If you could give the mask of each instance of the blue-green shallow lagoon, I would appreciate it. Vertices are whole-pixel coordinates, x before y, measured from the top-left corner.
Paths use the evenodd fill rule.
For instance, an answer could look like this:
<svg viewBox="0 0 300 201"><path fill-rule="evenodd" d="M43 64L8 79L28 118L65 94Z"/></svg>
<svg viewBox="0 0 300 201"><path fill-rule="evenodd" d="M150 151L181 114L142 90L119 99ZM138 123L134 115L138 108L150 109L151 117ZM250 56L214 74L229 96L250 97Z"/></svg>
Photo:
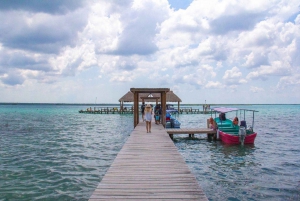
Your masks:
<svg viewBox="0 0 300 201"><path fill-rule="evenodd" d="M81 114L77 112L89 106L79 105L20 104L15 105L3 104L0 108L0 200L88 200L134 128L133 127L133 115L105 114ZM300 109L300 105L238 105L237 107L259 110L255 115L255 123L254 127L258 134L254 145L236 146L227 146L219 142L207 141L205 135L196 135L196 139L190 139L186 136L175 136L174 142L206 194L209 200L300 200ZM181 127L206 127L206 120L210 115L192 114L183 114L176 117L181 121ZM201 107L193 104L192 108Z"/></svg>

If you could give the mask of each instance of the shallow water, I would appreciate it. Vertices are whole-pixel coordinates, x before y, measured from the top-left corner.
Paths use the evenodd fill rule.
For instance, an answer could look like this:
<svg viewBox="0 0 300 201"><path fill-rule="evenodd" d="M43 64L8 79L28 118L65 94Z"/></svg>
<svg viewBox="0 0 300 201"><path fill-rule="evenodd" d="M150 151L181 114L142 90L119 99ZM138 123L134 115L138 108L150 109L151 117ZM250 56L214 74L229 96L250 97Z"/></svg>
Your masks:
<svg viewBox="0 0 300 201"><path fill-rule="evenodd" d="M78 113L79 108L70 106L56 106L52 105L48 106L34 105L18 105L16 106L1 106L0 124L0 142L1 146L0 151L1 160L0 167L0 200L87 200L109 167L126 140L133 127L132 118L127 115L86 115Z"/></svg>
<svg viewBox="0 0 300 201"><path fill-rule="evenodd" d="M300 117L300 105L262 105L255 105L253 106L243 106L243 108L258 110L259 112L255 114L255 124L254 129L259 132L254 145L225 145L219 141L215 142L210 142L204 139L204 135L198 135L199 140L192 140L186 137L176 137L175 144L183 156L205 192L209 200L300 200L300 147L299 145L300 137L299 133L300 127L299 121ZM189 115L180 115L180 120L183 125L189 127L197 126L197 122L209 117L210 115L195 116Z"/></svg>
<svg viewBox="0 0 300 201"><path fill-rule="evenodd" d="M72 105L0 105L0 200L88 200L133 129L133 115L103 114L81 114L77 111L87 107ZM255 116L255 129L258 134L254 145L236 146L227 146L219 142L207 141L204 135L196 135L196 139L190 139L186 136L175 136L174 142L203 189L210 200L300 200L300 158L299 133L300 105L254 105L252 106L241 106L260 111ZM181 123L181 127L205 127L207 118L211 115L191 114L177 116Z"/></svg>

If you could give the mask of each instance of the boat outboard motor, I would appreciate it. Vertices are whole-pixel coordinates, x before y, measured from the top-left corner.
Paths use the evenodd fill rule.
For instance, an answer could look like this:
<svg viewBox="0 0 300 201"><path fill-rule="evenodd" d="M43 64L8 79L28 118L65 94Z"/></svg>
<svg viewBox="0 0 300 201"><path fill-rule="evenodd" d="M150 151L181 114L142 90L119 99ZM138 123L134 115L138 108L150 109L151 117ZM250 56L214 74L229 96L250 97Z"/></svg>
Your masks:
<svg viewBox="0 0 300 201"><path fill-rule="evenodd" d="M253 128L254 127L250 126L246 129L249 130L251 132L253 132Z"/></svg>
<svg viewBox="0 0 300 201"><path fill-rule="evenodd" d="M246 128L244 126L240 126L239 131L239 140L242 145L244 145L244 141L246 136Z"/></svg>
<svg viewBox="0 0 300 201"><path fill-rule="evenodd" d="M171 128L174 128L175 122L174 123L175 119L172 118L170 119L171 123Z"/></svg>

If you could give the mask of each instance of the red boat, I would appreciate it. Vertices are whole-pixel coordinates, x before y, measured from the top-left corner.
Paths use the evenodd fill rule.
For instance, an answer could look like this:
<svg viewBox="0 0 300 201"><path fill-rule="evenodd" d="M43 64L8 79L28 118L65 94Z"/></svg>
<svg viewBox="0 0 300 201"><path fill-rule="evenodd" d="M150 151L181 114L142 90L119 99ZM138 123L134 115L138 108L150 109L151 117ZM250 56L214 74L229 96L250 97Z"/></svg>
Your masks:
<svg viewBox="0 0 300 201"><path fill-rule="evenodd" d="M255 139L257 135L257 133L253 131L254 121L254 113L259 111L245 109L233 108L217 107L219 108L213 108L210 110L215 111L215 116L218 112L219 113L219 117L215 117L214 121L216 122L218 129L217 134L217 138L219 138L223 143L228 144L254 144ZM247 126L245 119L245 114L248 110L249 111L253 113L252 118L252 126ZM232 120L226 118L226 113L231 112L232 112L235 111L236 113L236 117ZM241 117L242 115L242 111L244 117L242 121L241 120L239 125L238 114L239 112Z"/></svg>
<svg viewBox="0 0 300 201"><path fill-rule="evenodd" d="M219 137L223 143L224 142L226 144L241 144L240 137L241 136L234 135L221 131L219 131ZM244 144L254 144L255 139L257 135L257 133L251 133L253 134L246 135L244 140Z"/></svg>

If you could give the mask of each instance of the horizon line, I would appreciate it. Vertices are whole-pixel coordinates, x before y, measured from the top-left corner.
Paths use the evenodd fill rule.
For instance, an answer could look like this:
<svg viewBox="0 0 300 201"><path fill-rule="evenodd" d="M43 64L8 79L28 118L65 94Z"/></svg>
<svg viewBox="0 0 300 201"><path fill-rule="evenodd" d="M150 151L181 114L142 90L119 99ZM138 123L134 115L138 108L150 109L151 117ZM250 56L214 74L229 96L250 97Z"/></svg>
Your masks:
<svg viewBox="0 0 300 201"><path fill-rule="evenodd" d="M62 103L56 102L58 103L36 102L0 102L0 104L4 105L8 105L27 104L39 104L58 105L100 105L117 104L121 104L119 103ZM180 103L180 105L219 105L300 105L300 103L210 103L212 104L204 103ZM168 102L166 103L171 103L175 105L178 105L177 102ZM126 102L122 104L133 104L133 102Z"/></svg>

